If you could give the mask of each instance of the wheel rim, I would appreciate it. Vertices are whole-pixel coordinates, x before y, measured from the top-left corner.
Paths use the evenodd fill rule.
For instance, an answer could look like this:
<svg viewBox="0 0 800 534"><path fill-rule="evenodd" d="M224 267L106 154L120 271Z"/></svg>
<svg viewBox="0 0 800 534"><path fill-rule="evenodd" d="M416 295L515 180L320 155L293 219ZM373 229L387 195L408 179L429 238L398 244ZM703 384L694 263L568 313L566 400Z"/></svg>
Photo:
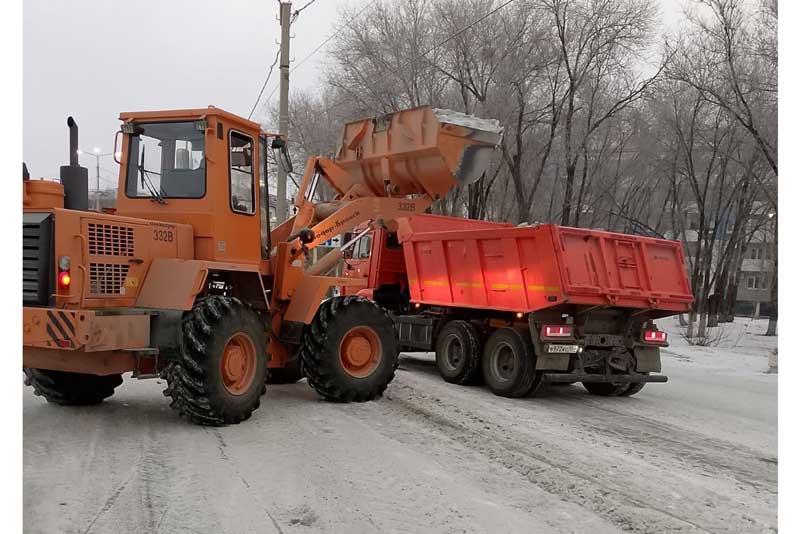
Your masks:
<svg viewBox="0 0 800 534"><path fill-rule="evenodd" d="M339 357L342 368L351 376L358 378L368 377L378 366L382 358L382 344L376 332L371 328L363 326L352 327L343 337L340 346Z"/></svg>
<svg viewBox="0 0 800 534"><path fill-rule="evenodd" d="M237 333L230 337L226 342L221 360L221 373L224 386L227 391L235 396L243 394L251 387L256 371L256 351L255 346L250 337L243 333Z"/></svg>
<svg viewBox="0 0 800 534"><path fill-rule="evenodd" d="M455 371L459 369L464 357L464 352L463 347L459 339L456 336L452 335L445 340L445 345L443 353L444 357L444 362L447 369L451 371Z"/></svg>
<svg viewBox="0 0 800 534"><path fill-rule="evenodd" d="M512 379L515 375L516 361L516 356L511 346L507 344L503 343L496 346L492 353L491 364L492 374L500 381L506 382Z"/></svg>

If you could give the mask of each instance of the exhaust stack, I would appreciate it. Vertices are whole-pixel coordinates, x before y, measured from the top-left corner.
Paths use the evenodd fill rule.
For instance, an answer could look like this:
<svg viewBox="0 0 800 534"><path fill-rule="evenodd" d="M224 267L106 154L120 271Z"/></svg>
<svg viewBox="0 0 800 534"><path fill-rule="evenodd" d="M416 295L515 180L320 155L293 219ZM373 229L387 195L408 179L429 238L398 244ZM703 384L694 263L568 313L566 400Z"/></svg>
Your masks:
<svg viewBox="0 0 800 534"><path fill-rule="evenodd" d="M60 179L64 189L64 207L68 209L81 210L88 210L88 169L79 165L78 158L78 149L79 145L78 134L78 126L74 119L70 116L67 120L67 124L69 129L69 166L60 166Z"/></svg>

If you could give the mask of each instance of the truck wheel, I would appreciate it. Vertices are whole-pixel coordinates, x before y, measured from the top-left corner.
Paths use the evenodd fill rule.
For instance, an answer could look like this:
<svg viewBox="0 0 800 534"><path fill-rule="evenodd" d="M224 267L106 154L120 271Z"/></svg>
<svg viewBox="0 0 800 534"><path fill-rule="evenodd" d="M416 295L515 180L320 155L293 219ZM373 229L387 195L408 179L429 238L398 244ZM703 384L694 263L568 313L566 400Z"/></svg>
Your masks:
<svg viewBox="0 0 800 534"><path fill-rule="evenodd" d="M270 384L292 384L297 382L303 378L304 374L301 367L302 367L298 356L294 361L289 362L284 368L268 368L267 383Z"/></svg>
<svg viewBox="0 0 800 534"><path fill-rule="evenodd" d="M619 385L610 383L596 382L582 382L584 388L591 394L601 396L620 396L631 384L627 384Z"/></svg>
<svg viewBox="0 0 800 534"><path fill-rule="evenodd" d="M113 395L115 388L123 382L121 374L116 374L101 376L88 374L28 368L23 368L26 385L32 385L35 395L44 397L47 402L62 405L88 405L99 404L105 399Z"/></svg>
<svg viewBox="0 0 800 534"><path fill-rule="evenodd" d="M361 297L348 296L332 298L322 303L313 322L306 329L301 346L300 355L309 385L327 400L337 402L364 402L380 396L392 380L398 363L398 347L392 320L385 311L373 302Z"/></svg>
<svg viewBox="0 0 800 534"><path fill-rule="evenodd" d="M471 323L461 320L455 320L447 323L442 329L437 338L436 347L436 364L442 378L447 382L461 385L474 384L481 378L480 359L480 338L478 332Z"/></svg>
<svg viewBox="0 0 800 534"><path fill-rule="evenodd" d="M183 417L194 423L217 426L238 423L250 417L253 411L259 407L261 396L265 393L266 369L266 338L263 323L255 312L235 297L211 296L197 301L192 310L185 314L183 322L183 350L179 360L171 363L164 373L168 385L163 394L172 398L171 406Z"/></svg>
<svg viewBox="0 0 800 534"><path fill-rule="evenodd" d="M636 394L642 390L647 383L642 382L638 383L631 383L623 392L618 395L626 397L631 396Z"/></svg>
<svg viewBox="0 0 800 534"><path fill-rule="evenodd" d="M542 373L535 370L535 356L533 344L529 336L513 328L505 327L496 330L490 335L486 343L482 360L483 377L490 390L497 395L508 397L523 397L534 391L538 391L544 387L542 383Z"/></svg>

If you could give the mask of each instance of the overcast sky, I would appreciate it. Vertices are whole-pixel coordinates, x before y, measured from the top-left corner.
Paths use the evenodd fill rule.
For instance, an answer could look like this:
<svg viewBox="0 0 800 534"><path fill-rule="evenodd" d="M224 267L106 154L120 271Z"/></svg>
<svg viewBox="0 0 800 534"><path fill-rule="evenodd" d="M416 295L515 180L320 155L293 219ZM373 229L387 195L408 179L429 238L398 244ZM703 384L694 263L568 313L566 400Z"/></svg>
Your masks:
<svg viewBox="0 0 800 534"><path fill-rule="evenodd" d="M66 2L47 0L25 0L23 8L23 155L33 178L58 176L58 167L68 162L66 116L73 115L80 127L81 147L90 151L95 147L111 153L120 111L132 111L216 106L247 117L278 48L278 0L172 0L168 1L72 0ZM299 16L293 27L292 57L299 61L337 28L337 14L347 5L357 9L369 0L318 0ZM291 87L311 89L318 83L318 72L326 58L324 48L292 74ZM110 156L101 159L102 189L116 184L117 167ZM663 20L667 25L675 21L685 0L661 0ZM94 176L95 157L81 156L81 164L91 168L90 176ZM279 77L276 69L264 94L265 98L277 86ZM293 10L303 5L307 0L293 3Z"/></svg>

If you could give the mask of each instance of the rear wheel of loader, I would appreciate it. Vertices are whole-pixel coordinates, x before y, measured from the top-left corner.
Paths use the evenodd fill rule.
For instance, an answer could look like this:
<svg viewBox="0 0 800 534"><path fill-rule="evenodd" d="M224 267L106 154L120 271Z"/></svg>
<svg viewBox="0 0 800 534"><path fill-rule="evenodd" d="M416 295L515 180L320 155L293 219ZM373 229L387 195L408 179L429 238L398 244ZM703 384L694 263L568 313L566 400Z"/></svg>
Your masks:
<svg viewBox="0 0 800 534"><path fill-rule="evenodd" d="M32 386L36 395L44 397L47 402L62 405L88 405L99 404L105 399L113 395L115 388L123 382L122 376L117 374L102 376L88 374L28 368L22 368L25 375L25 383Z"/></svg>
<svg viewBox="0 0 800 534"><path fill-rule="evenodd" d="M163 374L169 384L163 394L172 398L171 407L184 417L194 423L215 426L238 423L250 417L253 411L259 407L261 396L265 393L266 373L266 339L263 323L255 312L235 297L211 296L197 301L190 313L185 314L183 322L183 348L181 358L169 366Z"/></svg>
<svg viewBox="0 0 800 534"><path fill-rule="evenodd" d="M302 365L310 386L326 399L335 402L364 402L380 396L392 380L398 363L398 348L392 320L385 311L373 302L361 297L348 296L332 298L322 303L314 320L305 331L300 351Z"/></svg>
<svg viewBox="0 0 800 534"><path fill-rule="evenodd" d="M436 345L436 364L441 376L446 382L463 385L474 384L479 381L481 375L480 362L481 350L479 333L471 323L461 320L454 320L446 324L438 335Z"/></svg>
<svg viewBox="0 0 800 534"><path fill-rule="evenodd" d="M497 395L507 397L522 397L532 393L537 394L544 388L542 372L536 372L534 349L530 336L516 329L506 327L495 330L489 337L485 346L482 361L482 368L484 380L491 391Z"/></svg>

